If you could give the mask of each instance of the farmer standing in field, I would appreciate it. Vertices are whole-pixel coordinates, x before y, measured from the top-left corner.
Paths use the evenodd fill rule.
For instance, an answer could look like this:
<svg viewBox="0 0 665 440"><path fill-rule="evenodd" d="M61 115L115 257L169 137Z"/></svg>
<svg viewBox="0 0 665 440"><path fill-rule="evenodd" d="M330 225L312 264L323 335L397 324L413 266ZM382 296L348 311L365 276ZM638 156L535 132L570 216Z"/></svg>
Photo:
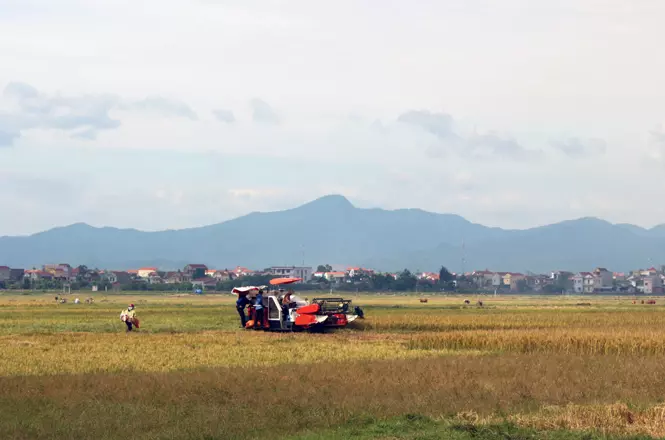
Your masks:
<svg viewBox="0 0 665 440"><path fill-rule="evenodd" d="M135 307L134 304L130 304L126 310L121 313L121 320L124 321L127 327L127 332L131 332L133 328L133 324L136 323L138 329L138 321L136 317Z"/></svg>

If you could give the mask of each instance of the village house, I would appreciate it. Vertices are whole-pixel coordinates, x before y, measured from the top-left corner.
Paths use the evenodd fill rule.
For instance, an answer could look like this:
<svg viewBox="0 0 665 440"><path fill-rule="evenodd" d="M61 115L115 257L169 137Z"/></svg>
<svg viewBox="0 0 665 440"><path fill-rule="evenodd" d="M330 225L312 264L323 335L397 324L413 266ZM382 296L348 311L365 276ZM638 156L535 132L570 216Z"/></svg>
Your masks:
<svg viewBox="0 0 665 440"><path fill-rule="evenodd" d="M165 284L179 284L190 281L191 279L189 276L180 271L170 271L165 273L164 280Z"/></svg>
<svg viewBox="0 0 665 440"><path fill-rule="evenodd" d="M25 270L23 269L17 268L14 268L10 269L10 281L12 281L17 282L22 280L23 279Z"/></svg>
<svg viewBox="0 0 665 440"><path fill-rule="evenodd" d="M639 275L643 277L654 276L658 274L659 273L657 269L654 267L649 268L644 270L640 269L639 274Z"/></svg>
<svg viewBox="0 0 665 440"><path fill-rule="evenodd" d="M329 282L334 283L339 283L343 282L346 277L346 272L341 272L338 271L334 272L327 272L323 275Z"/></svg>
<svg viewBox="0 0 665 440"><path fill-rule="evenodd" d="M52 275L48 272L41 270L34 269L32 270L28 270L24 272L24 277L28 279L33 282L35 281L44 280L49 280L53 279L53 275Z"/></svg>
<svg viewBox="0 0 665 440"><path fill-rule="evenodd" d="M558 270L560 271L557 271L551 272L550 278L554 281L555 284L559 283L560 284L566 281L575 275L571 272Z"/></svg>
<svg viewBox="0 0 665 440"><path fill-rule="evenodd" d="M472 281L474 285L478 288L482 289L489 288L494 286L495 277L497 274L486 269L487 270L475 271L471 274Z"/></svg>
<svg viewBox="0 0 665 440"><path fill-rule="evenodd" d="M215 290L216 286L217 283L215 279L208 277L203 277L203 278L192 280L192 286L195 288L199 288L202 290Z"/></svg>
<svg viewBox="0 0 665 440"><path fill-rule="evenodd" d="M504 283L508 280L508 286L510 286L510 292L519 292L525 290L526 276L522 274L518 273L508 273L503 277Z"/></svg>
<svg viewBox="0 0 665 440"><path fill-rule="evenodd" d="M147 278L148 283L151 284L163 284L164 282L163 278L160 276L158 272L152 272Z"/></svg>
<svg viewBox="0 0 665 440"><path fill-rule="evenodd" d="M206 265L202 264L189 264L184 267L183 272L188 275L193 279L197 279L202 278L206 276L206 272L208 269Z"/></svg>
<svg viewBox="0 0 665 440"><path fill-rule="evenodd" d="M11 270L8 266L0 266L0 282L8 281L10 280Z"/></svg>
<svg viewBox="0 0 665 440"><path fill-rule="evenodd" d="M353 278L357 276L360 277L369 277L373 275L375 270L358 267L350 267L348 268L347 269L347 273L350 278Z"/></svg>
<svg viewBox="0 0 665 440"><path fill-rule="evenodd" d="M107 282L111 284L117 282L117 277L113 271L104 271L100 276L101 281L103 282Z"/></svg>
<svg viewBox="0 0 665 440"><path fill-rule="evenodd" d="M70 283L71 282L75 282L78 278L80 273L80 270L77 266L76 268L72 268L69 278Z"/></svg>
<svg viewBox="0 0 665 440"><path fill-rule="evenodd" d="M68 265L44 265L42 271L48 273L52 276L53 280L54 279L62 281L70 281L71 276L73 269Z"/></svg>
<svg viewBox="0 0 665 440"><path fill-rule="evenodd" d="M648 294L663 294L663 282L660 276L655 274L651 276L647 276L643 278L643 293Z"/></svg>
<svg viewBox="0 0 665 440"><path fill-rule="evenodd" d="M106 271L103 276L102 279L112 284L118 283L124 285L131 283L133 277L128 272L118 271Z"/></svg>
<svg viewBox="0 0 665 440"><path fill-rule="evenodd" d="M208 269L210 270L206 270L206 276L214 279L221 282L226 281L228 281L232 279L232 273L227 270L220 270Z"/></svg>
<svg viewBox="0 0 665 440"><path fill-rule="evenodd" d="M614 282L621 282L626 281L627 277L625 273L623 272L614 272L613 274L613 278Z"/></svg>
<svg viewBox="0 0 665 440"><path fill-rule="evenodd" d="M175 271L169 271L165 273L164 278L164 283L167 284L179 284L180 282L179 272Z"/></svg>
<svg viewBox="0 0 665 440"><path fill-rule="evenodd" d="M253 275L254 271L249 269L245 267L237 266L233 271L235 278Z"/></svg>
<svg viewBox="0 0 665 440"><path fill-rule="evenodd" d="M572 277L573 285L573 293L594 293L594 277L592 273L588 272L580 272Z"/></svg>
<svg viewBox="0 0 665 440"><path fill-rule="evenodd" d="M524 279L524 285L527 291L537 291L537 285L541 282L538 280L540 280L539 276L533 275L526 275Z"/></svg>
<svg viewBox="0 0 665 440"><path fill-rule="evenodd" d="M613 273L604 268L596 268L593 273L594 279L594 292L611 291L613 288Z"/></svg>
<svg viewBox="0 0 665 440"><path fill-rule="evenodd" d="M537 275L532 277L532 283L531 287L534 292L540 292L544 291L547 286L551 286L555 284L555 281L550 276L544 275Z"/></svg>
<svg viewBox="0 0 665 440"><path fill-rule="evenodd" d="M503 277L503 285L507 286L511 286L511 291L514 284L515 286L517 282L524 279L526 277L522 274L520 273L516 273L508 272L504 274L503 273L502 279Z"/></svg>
<svg viewBox="0 0 665 440"><path fill-rule="evenodd" d="M570 285L572 278L575 274L572 272L558 270L560 271L555 271L551 273L550 277L552 281L552 284L555 284L563 286Z"/></svg>
<svg viewBox="0 0 665 440"><path fill-rule="evenodd" d="M627 280L622 280L624 281L617 281L614 288L616 292L627 293L637 293L638 291L637 287L636 287L635 283L632 282Z"/></svg>
<svg viewBox="0 0 665 440"><path fill-rule="evenodd" d="M63 263L65 264L48 264L43 266L42 270L51 274L55 279L69 280L73 269L69 264Z"/></svg>
<svg viewBox="0 0 665 440"><path fill-rule="evenodd" d="M138 269L137 273L137 277L147 279L150 275L151 274L158 271L158 268L154 267L146 267Z"/></svg>
<svg viewBox="0 0 665 440"><path fill-rule="evenodd" d="M282 266L273 266L268 269L270 275L281 277L300 278L305 282L310 280L312 277L312 267Z"/></svg>
<svg viewBox="0 0 665 440"><path fill-rule="evenodd" d="M428 272L424 272L417 275L417 279L421 280L425 280L431 282L438 282L441 276L437 273Z"/></svg>

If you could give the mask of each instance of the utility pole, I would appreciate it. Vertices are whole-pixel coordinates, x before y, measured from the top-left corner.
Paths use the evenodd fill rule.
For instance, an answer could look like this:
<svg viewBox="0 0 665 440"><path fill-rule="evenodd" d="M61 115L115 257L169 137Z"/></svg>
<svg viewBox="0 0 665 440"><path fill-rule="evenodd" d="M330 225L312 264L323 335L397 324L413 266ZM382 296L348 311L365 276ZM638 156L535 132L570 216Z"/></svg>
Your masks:
<svg viewBox="0 0 665 440"><path fill-rule="evenodd" d="M462 275L466 274L465 273L466 254L465 253L465 241L463 237L462 244L462 262L461 260L462 266Z"/></svg>

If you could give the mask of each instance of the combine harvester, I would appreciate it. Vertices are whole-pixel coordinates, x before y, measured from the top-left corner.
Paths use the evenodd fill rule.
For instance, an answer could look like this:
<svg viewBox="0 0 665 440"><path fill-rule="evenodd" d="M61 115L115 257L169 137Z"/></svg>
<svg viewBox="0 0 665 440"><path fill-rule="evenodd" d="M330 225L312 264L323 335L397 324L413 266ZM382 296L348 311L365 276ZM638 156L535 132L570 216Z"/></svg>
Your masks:
<svg viewBox="0 0 665 440"><path fill-rule="evenodd" d="M246 295L253 300L260 289L263 293L263 304L264 308L263 319L258 328L269 331L297 331L308 330L313 331L331 328L343 328L358 318L363 316L363 312L359 307L355 307L354 313L350 313L351 301L341 298L315 298L309 302L293 294L288 306L283 306L282 301L286 293L278 287L301 281L301 278L279 278L270 280L271 290L266 286L257 287L253 286L234 288L232 292L238 295ZM245 328L253 328L256 317L256 312L253 304L248 307L249 320Z"/></svg>

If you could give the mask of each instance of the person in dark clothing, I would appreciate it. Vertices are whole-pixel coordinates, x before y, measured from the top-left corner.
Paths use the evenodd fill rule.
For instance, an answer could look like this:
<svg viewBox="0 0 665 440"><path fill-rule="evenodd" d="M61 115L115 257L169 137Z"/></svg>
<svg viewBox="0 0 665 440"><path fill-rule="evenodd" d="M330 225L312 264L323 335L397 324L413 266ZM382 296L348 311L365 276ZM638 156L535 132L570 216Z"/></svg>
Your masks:
<svg viewBox="0 0 665 440"><path fill-rule="evenodd" d="M248 299L246 293L245 295L239 294L238 298L236 302L236 308L239 314L241 322L241 327L244 329L247 321L247 318L244 310L247 305L250 304L250 300Z"/></svg>
<svg viewBox="0 0 665 440"><path fill-rule="evenodd" d="M255 299L254 310L255 308L255 315L254 328L262 328L264 308L263 303L263 291L260 289Z"/></svg>
<svg viewBox="0 0 665 440"><path fill-rule="evenodd" d="M356 306L354 310L355 314L361 319L364 319L364 313L362 309L360 307Z"/></svg>

